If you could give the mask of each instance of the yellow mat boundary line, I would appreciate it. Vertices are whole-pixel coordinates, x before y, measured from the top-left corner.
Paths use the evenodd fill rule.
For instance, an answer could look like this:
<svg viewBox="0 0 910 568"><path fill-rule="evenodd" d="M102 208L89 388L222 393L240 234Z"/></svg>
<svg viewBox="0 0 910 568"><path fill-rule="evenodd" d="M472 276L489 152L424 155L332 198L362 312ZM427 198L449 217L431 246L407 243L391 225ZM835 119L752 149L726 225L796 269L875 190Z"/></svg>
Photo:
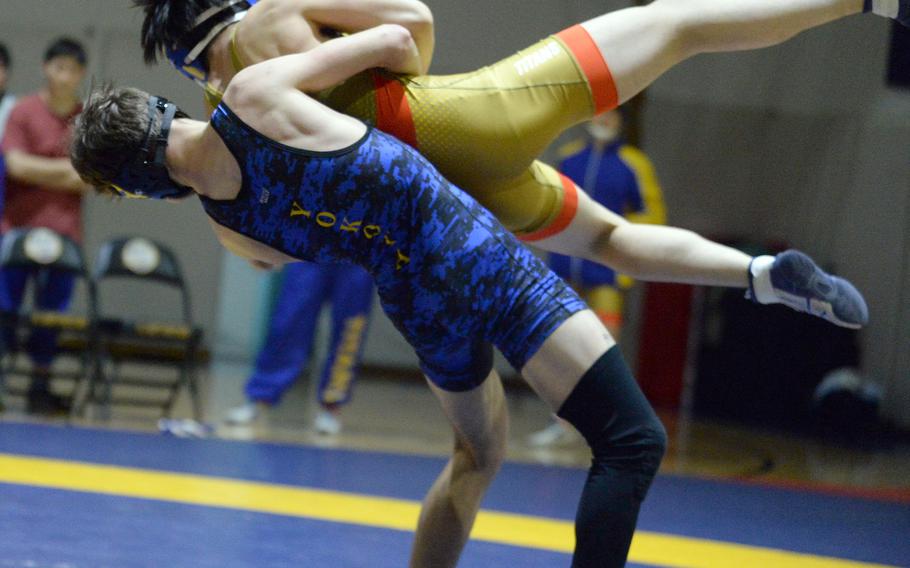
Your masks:
<svg viewBox="0 0 910 568"><path fill-rule="evenodd" d="M413 532L418 518L420 503L415 501L192 474L176 473L0 453L0 483L5 483L266 513ZM881 568L881 565L723 542L642 531L637 531L628 557L631 562L660 566L686 568L717 568L735 566L742 568ZM571 554L574 544L573 522L525 515L483 510L479 513L471 538L488 542Z"/></svg>

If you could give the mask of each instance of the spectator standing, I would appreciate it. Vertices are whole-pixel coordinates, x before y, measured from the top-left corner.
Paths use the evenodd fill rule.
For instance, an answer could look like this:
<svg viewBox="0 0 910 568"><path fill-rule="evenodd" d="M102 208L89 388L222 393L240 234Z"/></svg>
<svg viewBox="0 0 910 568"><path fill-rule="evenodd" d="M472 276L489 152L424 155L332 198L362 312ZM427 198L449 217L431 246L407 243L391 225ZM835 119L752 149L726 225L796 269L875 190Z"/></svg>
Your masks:
<svg viewBox="0 0 910 568"><path fill-rule="evenodd" d="M82 236L81 209L82 197L87 188L72 167L68 154L72 121L82 108L79 92L86 70L86 52L81 44L69 38L60 38L49 44L43 59L44 88L35 93L22 97L11 110L0 148L6 161L6 198L0 229L3 233L15 227L45 227L80 242ZM5 269L0 274L0 308L14 312L21 305L28 281L32 281L36 309L62 311L68 307L75 283L72 275L52 270ZM33 373L28 395L27 410L32 413L49 414L66 411L68 406L66 400L50 392L49 371L57 350L55 331L48 329L37 329L28 340L26 348L33 362Z"/></svg>

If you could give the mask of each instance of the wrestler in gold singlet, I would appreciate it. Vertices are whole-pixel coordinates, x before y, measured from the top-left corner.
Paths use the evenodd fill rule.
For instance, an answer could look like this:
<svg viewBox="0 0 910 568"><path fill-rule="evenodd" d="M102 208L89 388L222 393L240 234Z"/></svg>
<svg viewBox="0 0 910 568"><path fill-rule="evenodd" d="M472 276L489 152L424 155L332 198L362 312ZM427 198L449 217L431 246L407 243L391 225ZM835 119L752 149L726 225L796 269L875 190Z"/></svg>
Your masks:
<svg viewBox="0 0 910 568"><path fill-rule="evenodd" d="M546 164L535 160L559 134L569 127L616 106L616 91L608 68L587 32L577 25L494 64L469 73L431 76L401 76L376 69L358 74L317 96L325 105L368 122L419 149L450 181L466 190L492 212L510 230L531 242L560 232L572 220L578 202L574 183ZM231 54L236 72L243 68L242 42L237 41L237 24L231 31ZM220 96L208 89L209 104L216 105Z"/></svg>

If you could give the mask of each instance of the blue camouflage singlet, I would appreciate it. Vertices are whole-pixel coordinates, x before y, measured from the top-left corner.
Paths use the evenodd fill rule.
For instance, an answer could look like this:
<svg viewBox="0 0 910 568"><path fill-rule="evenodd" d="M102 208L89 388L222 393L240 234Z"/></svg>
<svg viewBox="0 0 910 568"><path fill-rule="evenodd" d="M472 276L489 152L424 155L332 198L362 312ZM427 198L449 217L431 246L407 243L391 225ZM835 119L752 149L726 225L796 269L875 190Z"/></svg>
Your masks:
<svg viewBox="0 0 910 568"><path fill-rule="evenodd" d="M498 223L496 219L472 198L444 179L416 150L372 128L355 144L337 151L317 152L290 147L269 139L248 126L222 102L212 114L212 125L240 165L243 183L236 199L218 201L202 197L205 212L217 223L293 257L319 263L356 263L369 271L376 282L383 309L419 355L422 370L441 388L452 391L470 390L482 382L492 367L491 343L496 345L515 368L520 370L548 336L572 314L587 308L574 292Z"/></svg>

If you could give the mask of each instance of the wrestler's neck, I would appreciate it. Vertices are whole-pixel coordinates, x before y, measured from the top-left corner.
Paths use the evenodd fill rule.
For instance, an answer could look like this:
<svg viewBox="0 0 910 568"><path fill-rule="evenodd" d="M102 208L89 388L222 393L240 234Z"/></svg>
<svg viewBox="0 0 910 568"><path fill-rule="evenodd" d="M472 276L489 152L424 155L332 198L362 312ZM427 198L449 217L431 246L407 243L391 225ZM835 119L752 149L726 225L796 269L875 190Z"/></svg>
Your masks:
<svg viewBox="0 0 910 568"><path fill-rule="evenodd" d="M176 182L190 187L198 194L218 200L233 199L239 191L241 182L239 166L216 132L205 122L189 119L176 119L172 124L166 152L166 163L169 174Z"/></svg>

